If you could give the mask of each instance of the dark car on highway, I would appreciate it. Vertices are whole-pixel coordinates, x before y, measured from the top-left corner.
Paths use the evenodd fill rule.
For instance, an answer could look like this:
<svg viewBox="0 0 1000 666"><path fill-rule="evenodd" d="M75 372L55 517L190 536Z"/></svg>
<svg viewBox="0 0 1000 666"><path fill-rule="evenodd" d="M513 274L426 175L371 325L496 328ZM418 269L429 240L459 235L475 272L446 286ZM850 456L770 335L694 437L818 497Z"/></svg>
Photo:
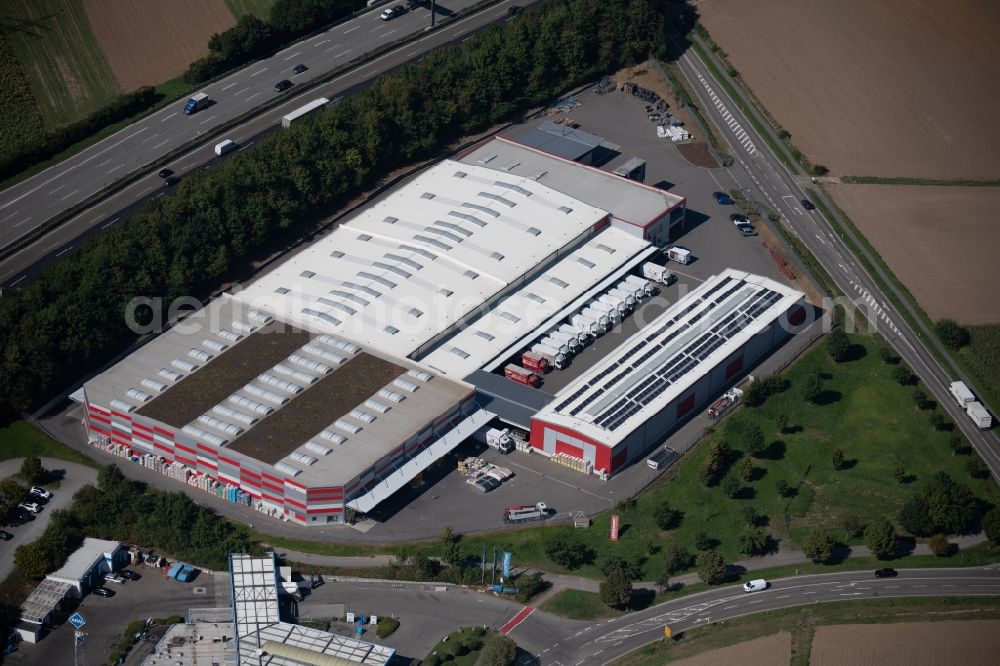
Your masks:
<svg viewBox="0 0 1000 666"><path fill-rule="evenodd" d="M734 205L734 200L724 193L718 191L713 193L713 196L717 203L721 205Z"/></svg>
<svg viewBox="0 0 1000 666"><path fill-rule="evenodd" d="M174 174L174 171L168 168L163 168L158 172L158 176L162 178L166 178Z"/></svg>
<svg viewBox="0 0 1000 666"><path fill-rule="evenodd" d="M96 595L106 597L113 597L116 593L112 590L106 587L101 586L94 588L93 593Z"/></svg>
<svg viewBox="0 0 1000 666"><path fill-rule="evenodd" d="M283 92L291 88L293 84L288 80L281 80L275 84L274 89L275 92Z"/></svg>
<svg viewBox="0 0 1000 666"><path fill-rule="evenodd" d="M169 187L174 185L181 181L178 176L170 175L164 179L165 185Z"/></svg>
<svg viewBox="0 0 1000 666"><path fill-rule="evenodd" d="M810 211L815 210L815 205L811 201L807 199L803 199L800 203L806 210Z"/></svg>
<svg viewBox="0 0 1000 666"><path fill-rule="evenodd" d="M897 571L891 568L883 568L874 571L875 577L880 578L890 578L895 577L898 575Z"/></svg>
<svg viewBox="0 0 1000 666"><path fill-rule="evenodd" d="M0 541L7 541L13 538L12 534L3 530L0 530Z"/></svg>
<svg viewBox="0 0 1000 666"><path fill-rule="evenodd" d="M307 71L308 67L303 64L297 64L293 69L293 74L300 74L306 71Z"/></svg>

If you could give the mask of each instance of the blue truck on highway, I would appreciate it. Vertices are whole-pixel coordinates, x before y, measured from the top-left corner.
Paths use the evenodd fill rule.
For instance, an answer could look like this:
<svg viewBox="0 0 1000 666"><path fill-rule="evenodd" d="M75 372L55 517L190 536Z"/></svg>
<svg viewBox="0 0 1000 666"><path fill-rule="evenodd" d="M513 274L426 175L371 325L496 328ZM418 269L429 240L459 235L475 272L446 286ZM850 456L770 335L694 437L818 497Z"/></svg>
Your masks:
<svg viewBox="0 0 1000 666"><path fill-rule="evenodd" d="M186 115L190 115L204 108L208 105L209 99L208 95L204 93L198 93L189 98L183 110Z"/></svg>

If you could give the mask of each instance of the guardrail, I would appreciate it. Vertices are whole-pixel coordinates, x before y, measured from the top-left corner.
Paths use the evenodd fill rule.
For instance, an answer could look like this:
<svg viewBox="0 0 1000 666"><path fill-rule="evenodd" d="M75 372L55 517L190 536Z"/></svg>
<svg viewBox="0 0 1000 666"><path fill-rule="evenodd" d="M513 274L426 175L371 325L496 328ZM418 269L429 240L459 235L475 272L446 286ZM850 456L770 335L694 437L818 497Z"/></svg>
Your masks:
<svg viewBox="0 0 1000 666"><path fill-rule="evenodd" d="M5 260L58 228L80 213L127 187L167 163L205 144L258 115L306 94L315 88L401 47L447 27L453 23L500 3L505 0L483 0L449 16L440 18L434 27L411 33L354 59L321 75L299 87L294 96L273 98L215 127L148 163L126 174L118 180L102 188L82 201L59 213L0 249L0 260ZM352 15L352 19L371 10L369 6L363 11ZM329 29L327 28L308 35L305 40Z"/></svg>

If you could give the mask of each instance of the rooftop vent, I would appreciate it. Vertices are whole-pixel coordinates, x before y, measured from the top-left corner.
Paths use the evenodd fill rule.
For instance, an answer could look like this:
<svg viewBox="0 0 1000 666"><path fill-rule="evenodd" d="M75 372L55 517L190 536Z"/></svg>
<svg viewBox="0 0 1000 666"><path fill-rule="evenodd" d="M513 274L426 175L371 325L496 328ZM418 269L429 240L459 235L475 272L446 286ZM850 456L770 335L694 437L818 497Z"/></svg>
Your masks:
<svg viewBox="0 0 1000 666"><path fill-rule="evenodd" d="M411 393L415 392L419 387L417 385L404 379L400 377L393 380L392 385L396 387Z"/></svg>
<svg viewBox="0 0 1000 666"><path fill-rule="evenodd" d="M362 426L351 422L344 419L338 419L334 424L334 426L340 429L352 434L356 434L362 430Z"/></svg>
<svg viewBox="0 0 1000 666"><path fill-rule="evenodd" d="M244 337L243 335L236 333L227 329L222 329L216 333L216 335L231 342L236 342L240 340Z"/></svg>
<svg viewBox="0 0 1000 666"><path fill-rule="evenodd" d="M135 411L137 407L129 403L116 399L111 399L109 402L110 406L115 410L120 412L129 413Z"/></svg>
<svg viewBox="0 0 1000 666"><path fill-rule="evenodd" d="M433 378L433 375L429 373L415 368L410 368L406 373L406 375L421 380L419 381L428 382Z"/></svg>
<svg viewBox="0 0 1000 666"><path fill-rule="evenodd" d="M189 373L197 370L199 366L195 364L182 359L174 359L171 363L172 366Z"/></svg>
<svg viewBox="0 0 1000 666"><path fill-rule="evenodd" d="M288 456L293 460L300 463L307 465L312 465L316 463L318 459L299 452L293 452Z"/></svg>
<svg viewBox="0 0 1000 666"><path fill-rule="evenodd" d="M288 402L288 398L287 397L253 384L247 384L242 390L266 401L280 406Z"/></svg>
<svg viewBox="0 0 1000 666"><path fill-rule="evenodd" d="M147 378L143 378L140 382L141 385L152 390L157 392L161 392L167 388L167 385L157 381Z"/></svg>
<svg viewBox="0 0 1000 666"><path fill-rule="evenodd" d="M390 410L390 407L373 399L369 399L364 402L364 406L365 406L381 414L384 414Z"/></svg>
<svg viewBox="0 0 1000 666"><path fill-rule="evenodd" d="M398 403L403 401L406 397L404 395L386 388L383 388L378 391L377 395L390 401Z"/></svg>
<svg viewBox="0 0 1000 666"><path fill-rule="evenodd" d="M197 348L193 348L188 351L188 355L192 357L201 361L206 362L213 358L213 355L203 350Z"/></svg>
<svg viewBox="0 0 1000 666"><path fill-rule="evenodd" d="M158 371L158 375L170 380L170 381L175 382L179 381L185 376L181 374L173 371L166 368L162 368Z"/></svg>
<svg viewBox="0 0 1000 666"><path fill-rule="evenodd" d="M284 462L279 462L274 465L275 469L289 476L294 477L300 474L303 471Z"/></svg>
<svg viewBox="0 0 1000 666"><path fill-rule="evenodd" d="M272 407L259 403L239 394L233 394L228 397L228 401L232 403L254 412L263 416L267 416L274 411Z"/></svg>
<svg viewBox="0 0 1000 666"><path fill-rule="evenodd" d="M332 451L332 449L314 441L308 441L304 446L305 449L313 453L324 456L329 455Z"/></svg>
<svg viewBox="0 0 1000 666"><path fill-rule="evenodd" d="M231 418L247 425L254 425L259 419L254 416L240 412L236 410L220 404L213 407L211 411L222 416Z"/></svg>
<svg viewBox="0 0 1000 666"><path fill-rule="evenodd" d="M325 440L330 441L338 445L343 444L347 438L343 434L337 433L329 430L325 430L320 433L320 437Z"/></svg>
<svg viewBox="0 0 1000 666"><path fill-rule="evenodd" d="M367 423L371 423L376 420L376 416L355 407L349 414L350 416L359 420Z"/></svg>
<svg viewBox="0 0 1000 666"><path fill-rule="evenodd" d="M134 388L129 388L126 392L126 396L133 399L143 403L149 401L152 397L152 396L144 392Z"/></svg>

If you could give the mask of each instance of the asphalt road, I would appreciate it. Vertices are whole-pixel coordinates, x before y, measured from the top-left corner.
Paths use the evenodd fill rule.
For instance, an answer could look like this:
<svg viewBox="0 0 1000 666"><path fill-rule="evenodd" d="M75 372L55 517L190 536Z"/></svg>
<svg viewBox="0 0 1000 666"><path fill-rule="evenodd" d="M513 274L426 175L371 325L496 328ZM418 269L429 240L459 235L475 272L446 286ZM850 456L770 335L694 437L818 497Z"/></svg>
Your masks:
<svg viewBox="0 0 1000 666"><path fill-rule="evenodd" d="M803 188L812 186L807 176L790 174L695 53L689 49L680 57L679 64L694 89L701 106L731 146L735 160L728 172L734 187L749 188L759 202L766 202L781 214L783 224L811 251L841 289L858 307L927 386L935 398L949 414L989 467L995 480L1000 481L1000 440L994 432L978 430L949 394L948 385L957 379L972 382L955 366L943 367L928 349L924 339L941 349L931 332L923 329L919 337L818 210L808 211L799 204L806 196ZM818 198L831 211L837 208L821 192ZM885 274L879 276L883 284L892 284ZM761 126L768 127L766 121L759 119ZM902 303L907 301L900 294L896 294ZM916 313L910 315L919 322ZM863 246L855 239L855 246Z"/></svg>
<svg viewBox="0 0 1000 666"><path fill-rule="evenodd" d="M58 488L50 488L53 496L34 520L16 527L2 528L14 536L10 541L0 542L0 580L4 580L10 574L14 567L13 553L18 546L36 541L48 526L49 518L54 511L67 508L71 504L73 495L86 484L96 484L97 470L87 466L56 459L41 458L42 466L61 478ZM0 479L9 477L19 472L23 458L16 458L0 461Z"/></svg>
<svg viewBox="0 0 1000 666"><path fill-rule="evenodd" d="M532 656L525 656L519 663L558 666L602 666L642 646L663 638L665 626L670 626L674 634L706 624L771 610L824 602L914 596L1000 596L1000 566L970 569L904 569L896 578L876 579L870 571L797 576L771 581L767 591L744 593L741 585L726 586L691 595L615 619L591 624L582 628L562 629L551 615L535 611L508 634Z"/></svg>
<svg viewBox="0 0 1000 666"><path fill-rule="evenodd" d="M214 103L189 117L182 112L186 97L101 141L78 154L0 193L0 248L12 244L48 220L132 172L139 171L162 156L279 94L272 89L278 80L287 79L296 84L284 94L289 101L274 108L188 152L166 165L182 177L218 160L213 146L224 138L233 139L244 151L266 134L280 127L280 117L320 96L335 100L366 86L379 75L420 57L433 48L465 39L492 22L507 20L512 0L506 0L406 44L296 97L298 86L379 47L429 27L429 4L390 21L381 21L377 9L255 63L203 89ZM107 228L134 214L150 199L167 194L169 190L153 172L80 213L0 263L0 288L20 285L42 267L77 247L87 236ZM474 4L479 0L447 0L437 3L438 21ZM301 75L293 75L291 69L300 62L310 68ZM518 5L530 4L533 0L519 0Z"/></svg>

